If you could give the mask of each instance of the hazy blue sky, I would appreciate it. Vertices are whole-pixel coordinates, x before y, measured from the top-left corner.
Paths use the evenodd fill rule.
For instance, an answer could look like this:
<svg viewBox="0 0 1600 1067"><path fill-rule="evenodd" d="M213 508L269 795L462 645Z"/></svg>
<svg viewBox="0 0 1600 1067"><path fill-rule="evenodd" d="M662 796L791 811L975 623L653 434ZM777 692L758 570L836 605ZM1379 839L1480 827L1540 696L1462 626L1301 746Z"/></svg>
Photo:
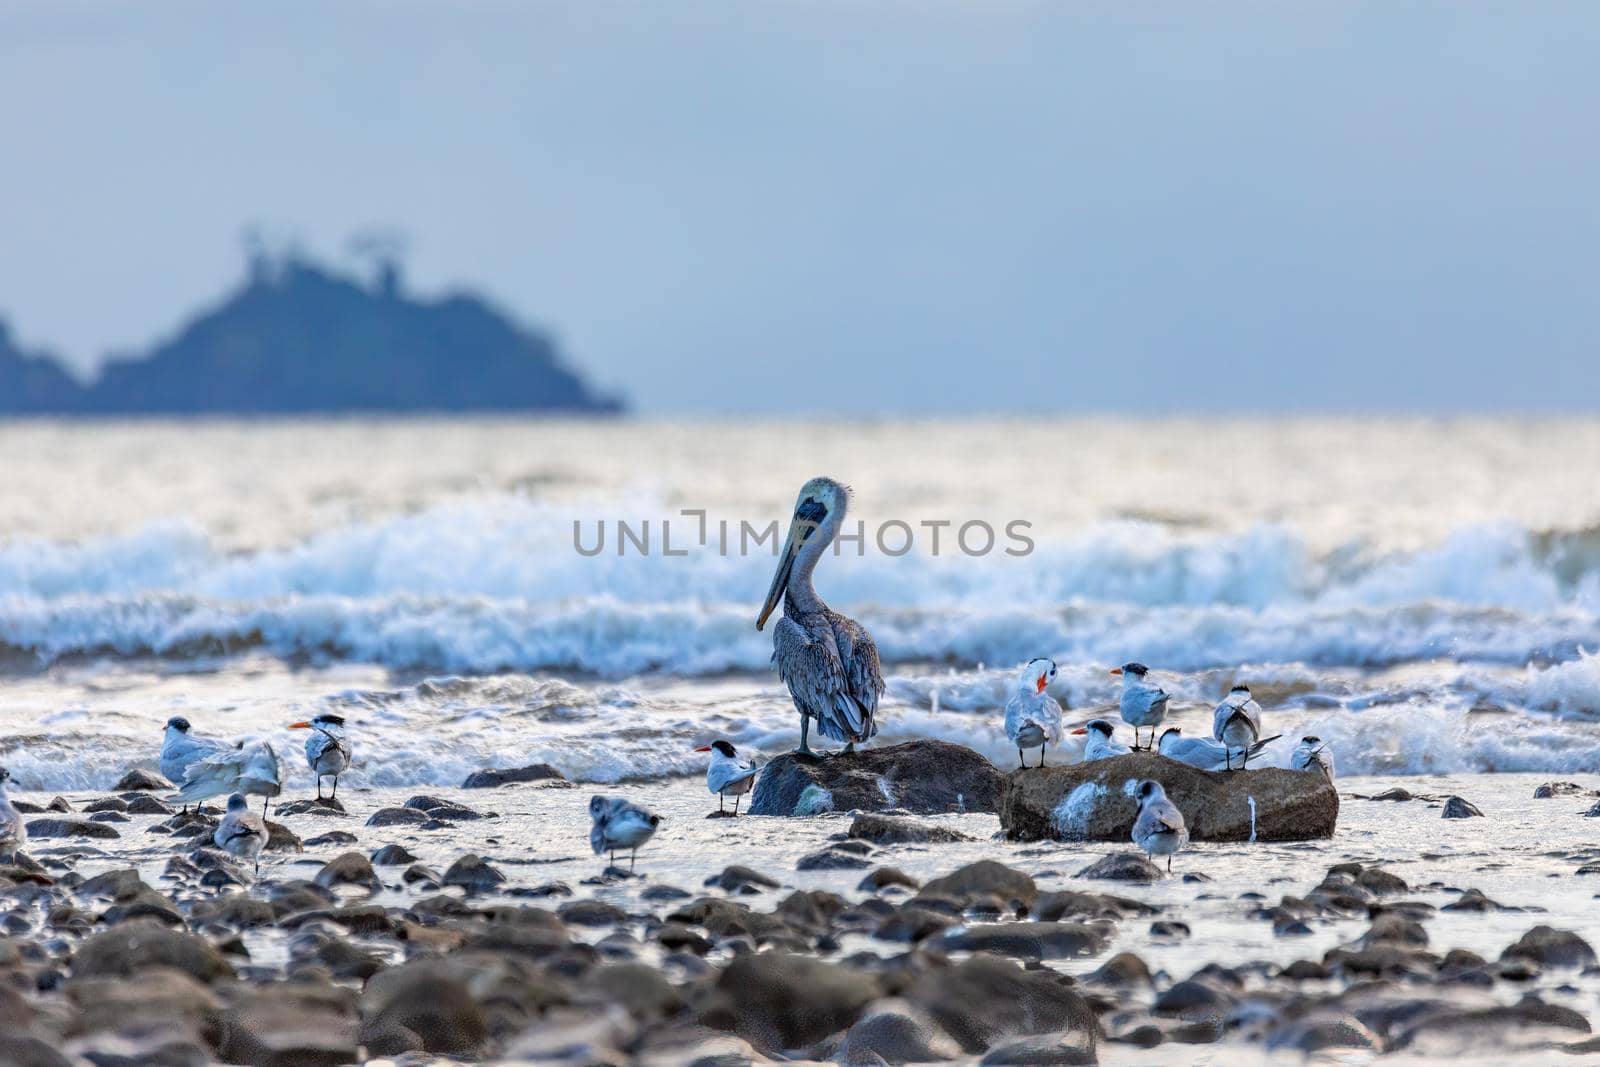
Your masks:
<svg viewBox="0 0 1600 1067"><path fill-rule="evenodd" d="M249 222L333 257L358 227L391 222L411 233L410 277L420 289L473 285L558 336L572 360L649 411L1443 410L1600 408L1600 4L1589 2L938 3L595 3L119 3L10 0L0 10L0 313L24 339L89 366L109 349L147 345L232 284L240 270L239 233Z"/></svg>

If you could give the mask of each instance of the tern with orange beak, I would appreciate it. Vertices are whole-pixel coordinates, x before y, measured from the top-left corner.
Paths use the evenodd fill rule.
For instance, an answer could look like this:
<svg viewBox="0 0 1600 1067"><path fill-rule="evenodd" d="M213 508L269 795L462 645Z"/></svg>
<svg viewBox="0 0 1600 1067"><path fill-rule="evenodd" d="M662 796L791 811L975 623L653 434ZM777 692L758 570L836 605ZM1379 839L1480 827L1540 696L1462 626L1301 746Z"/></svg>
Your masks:
<svg viewBox="0 0 1600 1067"><path fill-rule="evenodd" d="M833 479L817 476L800 489L786 541L756 627L760 631L781 600L785 611L774 628L772 661L786 685L801 717L800 753L812 755L806 739L813 719L822 736L845 743L845 754L877 733L876 710L884 688L878 652L870 635L858 622L828 607L818 595L811 580L817 562L838 534L847 506L849 489Z"/></svg>
<svg viewBox="0 0 1600 1067"><path fill-rule="evenodd" d="M1088 762L1129 754L1130 748L1114 739L1114 725L1106 719L1095 719L1072 731L1073 736L1085 736L1085 741L1082 762Z"/></svg>
<svg viewBox="0 0 1600 1067"><path fill-rule="evenodd" d="M1017 680L1015 690L1005 706L1005 728L1007 737L1017 746L1022 769L1029 767L1023 755L1024 749L1040 748L1040 767L1045 766L1045 752L1050 745L1059 744L1062 738L1062 710L1060 704L1046 690L1057 674L1057 664L1048 658L1035 658L1024 665Z"/></svg>
<svg viewBox="0 0 1600 1067"><path fill-rule="evenodd" d="M708 745L696 749L696 753L709 753L711 757L706 776L708 791L719 796L719 813L724 813L723 798L731 796L735 801L733 816L737 817L740 798L752 790L760 769L753 761L741 758L732 744L726 740L720 739Z"/></svg>
<svg viewBox="0 0 1600 1067"><path fill-rule="evenodd" d="M1149 748L1153 750L1155 743L1155 730L1165 719L1168 708L1168 694L1158 686L1147 681L1148 668L1139 662L1129 662L1120 667L1111 669L1110 674L1122 676L1123 687L1120 699L1121 718L1135 729L1133 751L1140 751L1139 732L1140 727L1150 727L1151 733Z"/></svg>
<svg viewBox="0 0 1600 1067"><path fill-rule="evenodd" d="M289 729L307 729L312 731L304 746L305 756L317 779L317 800L322 800L322 781L325 776L333 776L331 799L336 798L338 778L350 765L352 758L352 748L346 735L344 718L336 714L322 713L310 720L290 724Z"/></svg>

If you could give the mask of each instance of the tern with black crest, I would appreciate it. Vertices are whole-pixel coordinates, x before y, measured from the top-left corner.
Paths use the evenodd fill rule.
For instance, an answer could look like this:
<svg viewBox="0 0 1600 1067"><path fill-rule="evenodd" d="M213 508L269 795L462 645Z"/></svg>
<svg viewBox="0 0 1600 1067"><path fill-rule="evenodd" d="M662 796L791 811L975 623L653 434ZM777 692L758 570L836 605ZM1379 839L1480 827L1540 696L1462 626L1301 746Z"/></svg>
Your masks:
<svg viewBox="0 0 1600 1067"><path fill-rule="evenodd" d="M199 760L228 751L232 746L223 741L205 737L193 733L191 723L183 716L175 716L168 719L165 725L159 763L160 772L175 786L181 786L188 774L190 768Z"/></svg>
<svg viewBox="0 0 1600 1067"><path fill-rule="evenodd" d="M1072 731L1073 735L1086 737L1082 761L1087 762L1129 754L1130 750L1128 746L1114 740L1114 725L1106 719L1095 719Z"/></svg>
<svg viewBox="0 0 1600 1067"><path fill-rule="evenodd" d="M1300 771L1320 771L1331 783L1335 776L1335 765L1334 754L1328 744L1316 735L1306 735L1301 738L1299 743L1291 754L1290 765L1292 769Z"/></svg>
<svg viewBox="0 0 1600 1067"><path fill-rule="evenodd" d="M308 729L313 732L307 738L304 748L306 758L317 779L317 800L322 800L322 781L325 775L333 777L331 798L336 798L338 779L341 773L349 767L352 759L352 749L346 734L344 717L330 713L322 713L309 720L290 724L289 729Z"/></svg>
<svg viewBox="0 0 1600 1067"><path fill-rule="evenodd" d="M1148 680L1148 668L1139 662L1130 662L1109 672L1122 677L1122 691L1120 695L1119 706L1122 719L1135 729L1133 751L1140 751L1139 729L1148 726L1151 730L1149 748L1153 749L1155 742L1155 730L1164 720L1167 715L1169 696L1162 688Z"/></svg>
<svg viewBox="0 0 1600 1067"><path fill-rule="evenodd" d="M1158 743L1158 752L1166 757L1204 771L1228 770L1231 765L1230 751L1228 747L1210 738L1192 738L1184 737L1180 728L1172 727L1163 732ZM1258 740L1246 750L1246 754L1253 757L1281 735Z"/></svg>
<svg viewBox="0 0 1600 1067"><path fill-rule="evenodd" d="M1226 769L1233 770L1233 762L1240 762L1241 768L1246 767L1253 748L1259 740L1261 725L1261 706L1252 697L1248 686L1240 684L1234 686L1214 711L1213 738L1227 748Z"/></svg>
<svg viewBox="0 0 1600 1067"><path fill-rule="evenodd" d="M719 813L724 811L723 802L725 797L733 797L735 802L733 815L737 817L740 798L751 791L760 772L760 768L751 760L741 758L731 742L721 739L696 749L696 753L709 753L711 757L706 776L708 791L719 796Z"/></svg>
<svg viewBox="0 0 1600 1067"><path fill-rule="evenodd" d="M1005 707L1005 727L1007 736L1017 748L1022 769L1028 766L1023 754L1025 749L1036 748L1040 750L1040 767L1045 766L1045 754L1048 746L1059 744L1062 738L1062 710L1060 704L1046 690L1057 674L1057 664L1048 658L1035 658L1024 665L1017 680L1015 688Z"/></svg>

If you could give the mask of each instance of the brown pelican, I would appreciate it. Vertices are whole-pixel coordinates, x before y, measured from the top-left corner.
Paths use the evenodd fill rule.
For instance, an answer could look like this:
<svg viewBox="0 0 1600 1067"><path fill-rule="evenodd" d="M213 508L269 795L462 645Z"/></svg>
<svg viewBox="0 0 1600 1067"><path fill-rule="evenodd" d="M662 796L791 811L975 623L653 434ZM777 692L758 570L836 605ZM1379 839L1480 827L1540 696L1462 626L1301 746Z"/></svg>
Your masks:
<svg viewBox="0 0 1600 1067"><path fill-rule="evenodd" d="M782 597L785 613L774 628L772 661L790 692L802 719L799 752L811 754L806 740L812 718L823 736L846 743L845 753L876 734L875 711L884 687L877 650L868 632L855 621L829 608L816 593L811 579L816 563L838 532L846 511L849 489L832 479L820 477L809 480L799 492L792 521L767 598L755 626L760 631Z"/></svg>

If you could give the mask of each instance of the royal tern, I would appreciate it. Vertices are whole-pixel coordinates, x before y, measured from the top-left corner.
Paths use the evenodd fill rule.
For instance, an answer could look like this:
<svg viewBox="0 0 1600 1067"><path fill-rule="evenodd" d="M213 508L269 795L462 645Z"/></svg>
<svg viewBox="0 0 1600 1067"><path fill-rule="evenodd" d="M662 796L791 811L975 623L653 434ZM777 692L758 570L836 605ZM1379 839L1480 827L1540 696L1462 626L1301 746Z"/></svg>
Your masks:
<svg viewBox="0 0 1600 1067"><path fill-rule="evenodd" d="M1136 662L1131 662L1110 671L1111 675L1120 675L1124 681L1120 700L1120 711L1122 719L1134 728L1135 738L1133 749L1139 751L1139 727L1151 727L1150 749L1155 745L1155 727L1159 726L1167 715L1169 695L1158 686L1147 681L1148 667Z"/></svg>
<svg viewBox="0 0 1600 1067"><path fill-rule="evenodd" d="M1130 751L1129 747L1114 740L1114 726L1110 721L1103 719L1095 719L1072 731L1074 736L1087 736L1083 754L1083 763L1128 754Z"/></svg>
<svg viewBox="0 0 1600 1067"><path fill-rule="evenodd" d="M1158 742L1158 752L1166 757L1204 771L1215 771L1227 769L1229 765L1229 748L1210 738L1184 738L1180 728L1172 727L1163 732ZM1248 756L1255 756L1270 742L1278 739L1279 735L1256 741L1248 750Z"/></svg>
<svg viewBox="0 0 1600 1067"><path fill-rule="evenodd" d="M1213 725L1213 738L1227 747L1226 768L1231 770L1232 759L1242 757L1241 765L1246 767L1252 747L1259 740L1261 723L1261 707L1252 697L1247 685L1235 685L1226 697L1215 707Z"/></svg>
<svg viewBox="0 0 1600 1067"><path fill-rule="evenodd" d="M339 775L349 766L352 758L351 746L346 736L344 718L336 714L322 713L309 720L290 724L289 729L308 729L313 732L307 738L304 748L307 761L317 779L317 799L322 800L322 780L324 776L333 776L332 798L336 798Z"/></svg>
<svg viewBox="0 0 1600 1067"><path fill-rule="evenodd" d="M639 805L620 797L597 795L591 799L590 808L592 823L590 842L596 856L611 852L611 864L615 866L615 851L624 849L630 851L630 874L633 870L637 849L653 836L662 820L660 816Z"/></svg>
<svg viewBox="0 0 1600 1067"><path fill-rule="evenodd" d="M176 715L166 722L159 762L161 773L176 787L183 783L191 766L197 761L229 750L231 746L220 740L195 735L188 719Z"/></svg>
<svg viewBox="0 0 1600 1067"><path fill-rule="evenodd" d="M9 771L5 767L0 767L0 857L10 859L23 847L27 839L27 830L21 814L13 805L6 791L11 778Z"/></svg>
<svg viewBox="0 0 1600 1067"><path fill-rule="evenodd" d="M817 594L812 581L813 569L841 527L850 490L832 479L820 477L809 480L800 490L787 537L766 599L755 625L761 630L781 599L785 610L774 629L772 662L789 691L802 720L799 752L811 754L807 741L811 720L825 738L845 742L845 754L877 733L876 710L884 688L877 649L870 635L859 623L828 607Z"/></svg>
<svg viewBox="0 0 1600 1067"><path fill-rule="evenodd" d="M264 819L249 811L246 797L240 793L234 793L228 799L226 811L213 835L213 841L217 846L236 858L253 862L257 875L259 872L259 856L267 840L268 834Z"/></svg>
<svg viewBox="0 0 1600 1067"><path fill-rule="evenodd" d="M696 749L696 753L711 753L706 778L708 791L719 796L719 813L723 812L723 797L732 796L735 800L735 810L733 815L737 817L740 798L753 788L760 769L752 760L740 758L734 746L728 741L720 739L708 745Z"/></svg>
<svg viewBox="0 0 1600 1067"><path fill-rule="evenodd" d="M1150 856L1167 855L1167 872L1171 872L1171 856L1185 846L1189 838L1183 814L1167 797L1161 783L1148 779L1139 785L1139 810L1131 834L1132 841Z"/></svg>
<svg viewBox="0 0 1600 1067"><path fill-rule="evenodd" d="M233 793L264 796L264 815L272 798L281 794L281 776L278 758L271 745L262 739L245 743L199 760L190 766L188 775L177 793L166 798L169 802L194 803L213 797Z"/></svg>
<svg viewBox="0 0 1600 1067"><path fill-rule="evenodd" d="M1048 684L1056 677L1057 667L1053 660L1046 658L1034 658L1023 667L1013 693L1005 706L1005 728L1007 736L1017 747L1021 766L1027 768L1023 749L1040 748L1040 767L1044 766L1047 746L1060 743L1062 736L1062 710L1059 703L1046 691Z"/></svg>
<svg viewBox="0 0 1600 1067"><path fill-rule="evenodd" d="M1293 769L1301 771L1317 770L1324 774L1331 783L1335 775L1334 755L1328 744L1315 735L1307 735L1302 737L1290 757L1290 764Z"/></svg>

